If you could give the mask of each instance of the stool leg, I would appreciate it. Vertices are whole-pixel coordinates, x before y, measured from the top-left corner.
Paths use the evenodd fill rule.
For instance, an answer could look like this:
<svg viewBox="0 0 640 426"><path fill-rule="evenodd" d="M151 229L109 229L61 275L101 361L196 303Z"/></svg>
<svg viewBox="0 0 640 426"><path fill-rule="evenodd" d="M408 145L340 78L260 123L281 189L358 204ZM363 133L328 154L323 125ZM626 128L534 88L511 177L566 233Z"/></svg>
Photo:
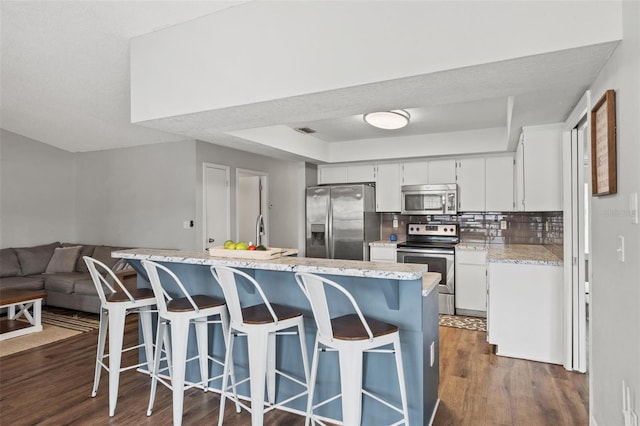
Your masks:
<svg viewBox="0 0 640 426"><path fill-rule="evenodd" d="M158 318L156 338L156 346L155 353L153 357L153 366L151 372L152 380L151 384L150 397L147 413L147 417L151 415L155 399L159 372L163 346L167 352L170 343L168 337L165 320ZM169 372L171 369L171 365L169 362Z"/></svg>
<svg viewBox="0 0 640 426"><path fill-rule="evenodd" d="M258 330L257 332L247 332L249 358L250 376L251 404L252 426L262 426L264 413L264 401L265 383L267 364L266 354L269 337L267 333Z"/></svg>
<svg viewBox="0 0 640 426"><path fill-rule="evenodd" d="M363 354L361 350L355 349L340 349L339 354L340 374L342 398L343 422L344 425L360 425L362 402L362 382Z"/></svg>
<svg viewBox="0 0 640 426"><path fill-rule="evenodd" d="M201 378L205 393L208 389L209 382L208 369L208 327L207 318L199 318L194 320L194 322L196 333L196 337Z"/></svg>
<svg viewBox="0 0 640 426"><path fill-rule="evenodd" d="M229 336L230 331L228 314L226 309L223 309L220 314L221 324L222 329L225 343L225 367L226 365L226 349L229 344L227 336ZM230 356L231 361L228 365L229 369L228 373L223 373L229 375L231 380L232 391L235 399L234 399L236 407L236 412L239 413L241 412L241 408L238 402L235 381L235 375L234 364ZM231 335L231 346L233 343L233 335Z"/></svg>
<svg viewBox="0 0 640 426"><path fill-rule="evenodd" d="M309 390L309 366L307 349L306 344L306 339L304 327L304 322L303 317L300 317L298 325L298 332L301 350L305 380L307 386L307 390Z"/></svg>
<svg viewBox="0 0 640 426"><path fill-rule="evenodd" d="M147 363L147 370L151 375L153 363L153 345L152 322L152 315L149 307L142 307L139 312L139 315L144 343L145 347L145 355Z"/></svg>
<svg viewBox="0 0 640 426"><path fill-rule="evenodd" d="M117 306L110 309L109 320L109 415L112 416L114 415L117 402L120 370L123 339L124 327L126 312L124 307Z"/></svg>
<svg viewBox="0 0 640 426"><path fill-rule="evenodd" d="M311 371L311 376L308 382L309 389L307 405L306 417L305 422L305 426L309 426L309 422L312 418L313 414L313 400L319 360L320 353L318 336L316 335L314 347L312 364Z"/></svg>
<svg viewBox="0 0 640 426"><path fill-rule="evenodd" d="M225 403L227 391L227 380L233 365L232 351L234 339L233 329L229 331L225 337L226 344L225 357L221 390L221 398L219 410L219 420L218 425L222 426L224 418ZM232 378L233 393L236 400L236 411L240 413L239 406L237 402L237 394L235 388L235 380Z"/></svg>
<svg viewBox="0 0 640 426"><path fill-rule="evenodd" d="M173 422L174 426L180 426L182 421L182 416L184 397L184 385L186 365L187 345L189 330L189 320L177 317L171 320L171 335L173 363L172 389L173 397Z"/></svg>
<svg viewBox="0 0 640 426"><path fill-rule="evenodd" d="M396 334L393 340L393 345L395 356L400 392L402 408L405 425L409 425L408 411L406 390L401 348L399 334Z"/></svg>
<svg viewBox="0 0 640 426"><path fill-rule="evenodd" d="M276 333L269 333L267 341L266 360L266 372L267 394L269 404L272 405L275 403L275 395L276 373Z"/></svg>
<svg viewBox="0 0 640 426"><path fill-rule="evenodd" d="M100 321L98 343L97 348L95 369L93 390L92 391L92 397L96 397L101 374L101 370L102 366L101 363L103 359L107 333L108 323L108 313L105 309L101 308L100 313Z"/></svg>

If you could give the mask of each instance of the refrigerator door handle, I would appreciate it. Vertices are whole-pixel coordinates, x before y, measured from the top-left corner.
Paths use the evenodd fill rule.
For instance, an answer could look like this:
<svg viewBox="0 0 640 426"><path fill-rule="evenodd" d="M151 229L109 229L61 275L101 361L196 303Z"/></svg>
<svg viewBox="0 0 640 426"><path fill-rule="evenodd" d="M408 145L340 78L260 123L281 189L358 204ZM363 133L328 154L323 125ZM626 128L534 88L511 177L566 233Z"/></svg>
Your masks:
<svg viewBox="0 0 640 426"><path fill-rule="evenodd" d="M334 250L333 243L333 226L332 203L331 196L329 195L326 214L325 219L325 223L326 229L325 235L326 259L332 259Z"/></svg>

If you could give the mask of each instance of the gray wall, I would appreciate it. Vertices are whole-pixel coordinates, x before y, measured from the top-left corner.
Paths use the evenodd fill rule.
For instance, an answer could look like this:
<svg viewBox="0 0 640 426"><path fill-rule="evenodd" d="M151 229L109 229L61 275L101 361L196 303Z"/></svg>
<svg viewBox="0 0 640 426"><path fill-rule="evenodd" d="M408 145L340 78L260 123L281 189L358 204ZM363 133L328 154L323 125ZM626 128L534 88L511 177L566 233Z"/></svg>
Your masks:
<svg viewBox="0 0 640 426"><path fill-rule="evenodd" d="M269 208L267 220L267 225L269 236L269 245L277 247L298 247L299 231L297 227L300 203L304 195L304 179L300 179L300 169L304 163L279 160L198 141L196 145L196 223L195 229L197 244L194 248L201 249L203 245L202 164L209 163L230 166L231 206L231 239L235 239L236 225L236 213L235 209L236 191L236 169L238 168L264 172L268 174L268 196Z"/></svg>
<svg viewBox="0 0 640 426"><path fill-rule="evenodd" d="M592 333L591 376L592 415L599 426L623 425L621 381L625 380L631 388L632 407L640 415L640 261L640 225L632 224L629 208L629 193L640 193L640 120L640 6L640 2L626 2L622 3L623 27L623 40L591 87L592 103L597 102L607 89L616 89L618 194L592 198L592 246L591 321ZM620 262L617 258L617 236L624 236L626 244L626 262Z"/></svg>
<svg viewBox="0 0 640 426"><path fill-rule="evenodd" d="M75 241L74 214L74 154L67 152L2 129L0 135L0 247L28 246L59 241Z"/></svg>
<svg viewBox="0 0 640 426"><path fill-rule="evenodd" d="M193 249L195 240L194 229L183 229L182 222L195 218L195 141L176 142L76 154L77 172L76 194L77 206L77 233L80 243L90 243L125 246L160 248Z"/></svg>

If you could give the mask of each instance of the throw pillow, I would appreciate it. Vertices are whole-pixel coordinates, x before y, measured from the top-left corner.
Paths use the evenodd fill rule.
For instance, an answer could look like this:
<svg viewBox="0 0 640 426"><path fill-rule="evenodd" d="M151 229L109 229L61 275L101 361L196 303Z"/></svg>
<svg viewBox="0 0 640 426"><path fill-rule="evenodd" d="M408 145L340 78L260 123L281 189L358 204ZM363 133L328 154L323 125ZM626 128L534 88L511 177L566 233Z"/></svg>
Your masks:
<svg viewBox="0 0 640 426"><path fill-rule="evenodd" d="M49 262L45 271L45 274L50 274L63 272L74 272L76 263L81 251L82 246L77 246L73 247L68 247L56 248Z"/></svg>
<svg viewBox="0 0 640 426"><path fill-rule="evenodd" d="M49 262L53 254L55 248L60 247L60 242L56 242L50 244L32 247L20 248L16 248L14 249L20 264L22 275L24 276L44 273Z"/></svg>
<svg viewBox="0 0 640 426"><path fill-rule="evenodd" d="M20 265L17 257L15 252L13 248L0 249L0 277L8 277L17 276L21 275Z"/></svg>

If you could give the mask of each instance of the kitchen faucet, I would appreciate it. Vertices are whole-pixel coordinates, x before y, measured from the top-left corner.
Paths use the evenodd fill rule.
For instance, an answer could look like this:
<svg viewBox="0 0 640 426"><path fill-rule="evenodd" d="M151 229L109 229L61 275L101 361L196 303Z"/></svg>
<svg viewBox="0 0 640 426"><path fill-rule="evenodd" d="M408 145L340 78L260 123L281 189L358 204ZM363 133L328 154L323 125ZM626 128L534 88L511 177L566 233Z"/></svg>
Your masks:
<svg viewBox="0 0 640 426"><path fill-rule="evenodd" d="M257 218L256 225L256 243L255 243L257 246L262 245L262 236L265 235L264 222L263 215L259 214Z"/></svg>

